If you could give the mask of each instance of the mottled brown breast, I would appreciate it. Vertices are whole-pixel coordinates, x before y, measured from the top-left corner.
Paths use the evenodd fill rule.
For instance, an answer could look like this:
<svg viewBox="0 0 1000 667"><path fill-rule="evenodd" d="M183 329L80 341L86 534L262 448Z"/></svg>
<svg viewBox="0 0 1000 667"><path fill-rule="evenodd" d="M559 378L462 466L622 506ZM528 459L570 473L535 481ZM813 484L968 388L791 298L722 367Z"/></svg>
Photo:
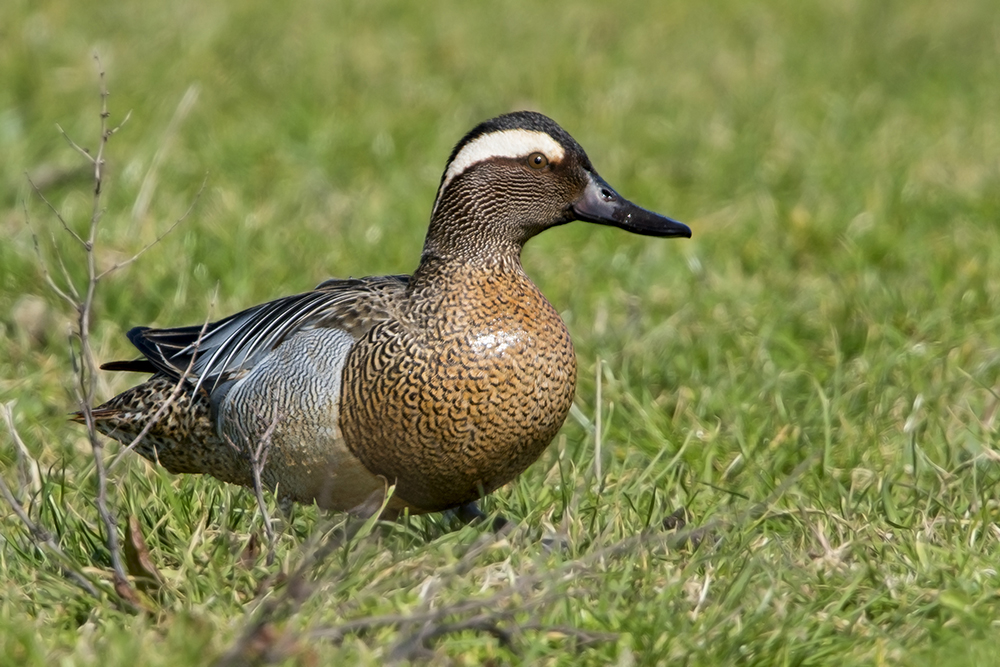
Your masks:
<svg viewBox="0 0 1000 667"><path fill-rule="evenodd" d="M443 281L439 275L431 292L414 293L414 309L403 318L377 325L353 347L344 369L340 411L342 432L349 448L369 470L397 484L396 494L417 511L437 511L466 503L505 484L534 462L555 436L569 412L575 391L576 359L567 328L552 306L517 266L509 270L452 272Z"/></svg>

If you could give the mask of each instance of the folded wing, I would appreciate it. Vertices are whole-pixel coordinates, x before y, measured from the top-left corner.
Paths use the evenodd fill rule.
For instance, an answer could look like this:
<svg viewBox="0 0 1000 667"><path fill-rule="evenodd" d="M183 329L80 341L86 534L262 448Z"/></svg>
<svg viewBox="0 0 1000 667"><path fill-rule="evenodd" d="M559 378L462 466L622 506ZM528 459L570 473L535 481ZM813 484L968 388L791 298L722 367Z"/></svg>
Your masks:
<svg viewBox="0 0 1000 667"><path fill-rule="evenodd" d="M127 337L143 355L144 359L105 364L105 369L160 373L175 379L185 376L193 381L196 387L204 386L210 390L221 382L240 377L283 342L298 332L321 328L339 329L357 339L379 322L392 317L406 290L409 276L381 276L356 279L328 280L312 291L285 297L242 311L218 321L200 325L163 329L136 327L128 332Z"/></svg>

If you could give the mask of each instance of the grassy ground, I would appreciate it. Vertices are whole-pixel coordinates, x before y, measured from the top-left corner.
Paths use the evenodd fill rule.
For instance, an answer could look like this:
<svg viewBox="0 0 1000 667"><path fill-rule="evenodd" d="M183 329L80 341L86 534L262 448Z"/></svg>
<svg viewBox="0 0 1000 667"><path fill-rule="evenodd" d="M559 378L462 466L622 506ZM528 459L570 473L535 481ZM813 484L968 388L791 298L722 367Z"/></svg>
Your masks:
<svg viewBox="0 0 1000 667"><path fill-rule="evenodd" d="M190 217L139 261L100 284L93 333L99 360L131 357L123 332L135 324L172 325L202 322L215 294L216 316L312 286L326 277L412 271L443 162L454 142L478 120L515 108L536 108L556 118L584 145L603 176L638 203L691 223L693 240L664 242L580 224L545 233L524 252L525 267L569 323L582 369L574 414L543 459L484 505L517 521L515 532L496 542L480 526L452 530L443 516L362 528L349 542L335 541L346 519L299 506L283 520L274 565L248 545L264 536L252 494L208 479L172 477L133 456L113 472L112 502L120 518L135 516L164 583L147 589L146 612L120 611L112 594L93 597L72 584L0 503L0 664L196 665L222 657L266 610L272 624L254 636L257 649L281 664L380 664L396 659L453 664L990 665L1000 648L1000 449L996 416L1000 393L1000 21L992 0L664 3L416 3L262 2L93 3L6 1L0 16L0 391L40 472L33 481L11 440L0 436L0 474L87 577L110 581L108 554L93 502L96 473L84 433L66 422L74 384L62 304L44 285L26 217L51 263L61 249L67 272L80 282L85 260L27 184L27 171L72 225L84 229L92 199L87 173L54 124L85 145L96 146L99 105L93 51L108 70L112 123L133 115L111 145L104 217L96 253L103 266L126 258L161 234L207 184ZM669 542L660 522L681 505L713 533L700 547ZM594 423L602 416L603 487L594 479ZM112 372L99 379L102 400L136 379ZM337 548L314 566L308 559L327 534ZM278 576L306 563L307 581L291 587Z"/></svg>

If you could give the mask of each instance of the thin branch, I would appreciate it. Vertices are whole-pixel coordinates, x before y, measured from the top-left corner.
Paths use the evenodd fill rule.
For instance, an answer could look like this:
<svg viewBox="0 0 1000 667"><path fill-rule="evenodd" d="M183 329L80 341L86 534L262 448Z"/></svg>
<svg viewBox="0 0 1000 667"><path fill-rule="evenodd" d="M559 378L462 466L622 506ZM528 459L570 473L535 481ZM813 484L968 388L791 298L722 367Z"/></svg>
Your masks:
<svg viewBox="0 0 1000 667"><path fill-rule="evenodd" d="M45 196L27 173L25 171L25 176L31 186L36 194L50 210L61 224L64 230L68 233L83 247L87 249L87 244L82 237L70 228L58 210Z"/></svg>
<svg viewBox="0 0 1000 667"><path fill-rule="evenodd" d="M95 159L88 149L82 147L76 143L57 122L56 127L67 142L67 143L90 163L94 163Z"/></svg>
<svg viewBox="0 0 1000 667"><path fill-rule="evenodd" d="M540 631L548 633L558 633L571 637L582 645L587 646L610 642L617 641L620 635L613 632L604 632L584 630L570 626L555 625L551 626L534 622L519 625L520 632L531 631Z"/></svg>
<svg viewBox="0 0 1000 667"><path fill-rule="evenodd" d="M97 156L93 158L95 173L94 199L86 250L88 279L85 299L78 309L78 329L81 357L81 372L79 376L79 399L87 426L97 473L98 490L96 504L101 519L105 527L107 544L116 579L116 588L129 580L122 557L117 528L117 522L109 507L107 500L107 475L104 459L104 445L97 434L92 411L96 372L90 344L90 323L97 280L94 244L100 219L102 182L104 161L103 156L109 136L107 132L107 119L109 115L107 108L108 91L106 86L104 69L96 52L94 56L99 72L102 106L100 118L101 134Z"/></svg>
<svg viewBox="0 0 1000 667"><path fill-rule="evenodd" d="M132 110L129 110L121 122L113 128L108 131L108 135L109 137L117 132L124 127L125 124L130 120L131 116Z"/></svg>
<svg viewBox="0 0 1000 667"><path fill-rule="evenodd" d="M187 218L198 202L207 184L207 174L190 205L183 215L176 219L167 230L162 233L153 241L145 246L128 259L115 264L101 272L96 278L99 281L109 274L131 264L153 247L159 243L177 227L182 222Z"/></svg>
<svg viewBox="0 0 1000 667"><path fill-rule="evenodd" d="M18 471L20 479L20 489L29 487L32 494L38 493L42 487L40 470L36 460L31 455L15 426L12 409L13 401L3 405L3 413L7 428L17 450L18 460Z"/></svg>
<svg viewBox="0 0 1000 667"><path fill-rule="evenodd" d="M69 304L75 307L76 302L74 298L62 290L53 280L41 256L40 250L37 238L32 229L32 236L36 254L38 258L44 281L54 293Z"/></svg>
<svg viewBox="0 0 1000 667"><path fill-rule="evenodd" d="M501 645L520 655L514 642L515 633L504 629L500 624L502 614L481 614L455 623L441 624L427 623L416 633L398 642L390 653L389 664L432 657L431 644L434 640L445 635L468 631L484 632L496 638Z"/></svg>
<svg viewBox="0 0 1000 667"><path fill-rule="evenodd" d="M89 150L76 143L61 126L57 122L56 127L69 145L88 161L92 164L96 164L100 157L96 157L91 154ZM106 132L102 129L102 136L106 139L117 132L129 121L132 111L130 110L118 125ZM99 58L95 53L95 60L97 60L99 68L101 66ZM103 69L100 73L103 82L104 73ZM106 113L106 104L103 109ZM106 93L106 89L101 92ZM106 98L106 94L101 96Z"/></svg>
<svg viewBox="0 0 1000 667"><path fill-rule="evenodd" d="M95 188L95 212L98 208L99 196L102 192L103 180L104 152L111 134L108 130L107 121L110 115L107 104L109 93L106 83L105 70L97 52L93 55L99 74L101 104L100 125L101 131L97 154L93 159ZM91 231L93 231L96 220L96 215L92 219Z"/></svg>
<svg viewBox="0 0 1000 667"><path fill-rule="evenodd" d="M87 263L87 281L85 295L82 301L77 298L74 304L77 314L77 332L80 360L76 370L76 396L86 425L97 475L97 490L95 505L106 534L105 538L114 574L114 587L120 598L138 608L138 597L129 581L123 560L116 519L108 502L108 477L104 459L104 445L97 433L92 408L96 382L96 365L93 358L90 339L90 325L97 282L97 272L94 248L98 226L102 216L101 197L104 161L103 156L110 133L107 128L108 111L107 106L108 92L105 81L105 73L99 57L95 54L99 74L102 105L100 117L101 135L97 156L92 156L70 140L71 144L80 150L94 166L94 195L87 240L82 240L79 235L71 232L84 249ZM62 223L65 229L69 229L62 217L46 199L39 193Z"/></svg>
<svg viewBox="0 0 1000 667"><path fill-rule="evenodd" d="M390 655L390 662L409 661L432 657L432 642L446 635L469 631L485 633L495 637L501 645L520 656L516 641L518 637L527 631L561 634L574 640L580 645L587 646L618 641L620 633L590 631L563 625L549 625L535 621L521 624L511 621L517 611L512 610L505 612L485 612L453 623L427 623L416 633L397 643ZM502 626L503 621L511 624L511 629L507 629Z"/></svg>
<svg viewBox="0 0 1000 667"><path fill-rule="evenodd" d="M81 297L74 280L71 276L64 260L62 252L58 249L58 245L53 233L52 238L52 244L55 252L55 256L63 278L69 291L78 302ZM78 304L74 303L73 306L75 311Z"/></svg>
<svg viewBox="0 0 1000 667"><path fill-rule="evenodd" d="M351 541L371 520L366 521L349 520L342 531L320 543L312 552L307 554L299 565L286 579L285 587L280 595L264 599L242 634L215 663L215 667L233 667L257 663L259 658L270 654L275 646L281 644L281 635L275 628L274 624L279 615L288 616L296 612L313 593L314 588L308 580L308 574L333 553ZM275 581L273 575L260 587L260 595L264 595Z"/></svg>
<svg viewBox="0 0 1000 667"><path fill-rule="evenodd" d="M254 492L263 521L268 540L268 554L266 560L268 566L273 564L275 557L275 534L272 522L263 496L262 475L270 450L273 434L279 422L280 415L276 413L274 418L262 436L253 455L251 467L254 485Z"/></svg>
<svg viewBox="0 0 1000 667"><path fill-rule="evenodd" d="M241 445L235 444L228 435L223 436L227 443L241 455L246 455L249 459L253 485L252 487L263 522L268 541L268 551L266 562L268 566L273 564L275 556L275 533L263 493L262 476L271 447L273 434L281 419L280 413L276 413L263 433L257 439L245 432L241 425L237 424ZM251 444L255 438L257 443L256 448Z"/></svg>
<svg viewBox="0 0 1000 667"><path fill-rule="evenodd" d="M105 172L105 156L109 139L129 121L130 113L117 125L109 127L108 92L105 71L99 55L95 53L94 58L99 75L100 111L100 136L96 154L82 147L57 125L59 131L72 149L79 153L93 169L93 200L86 236L77 233L31 178L26 176L34 192L48 208L67 234L83 248L86 260L86 285L82 295L58 251L59 245L53 235L53 245L65 285L58 284L50 271L25 205L25 219L31 231L35 251L45 282L57 296L72 307L76 313L75 335L69 346L76 380L74 388L91 447L96 475L96 491L94 503L105 533L105 539L113 570L114 590L121 604L140 609L138 598L129 580L123 559L117 521L109 499L109 468L106 464L104 442L97 432L93 409L97 372L91 343L91 323L94 309L96 288L103 277L133 262L172 231L190 214L205 187L203 183L190 207L168 230L127 260L103 270L98 270L95 246L99 227L105 212L102 206ZM62 566L72 579L91 594L98 595L98 589L78 572L72 561L62 552L45 529L32 522L23 508L1 479L3 496L28 528L36 543L44 546L62 561ZM128 450L136 446L179 396L191 367L179 379L176 389L134 440L112 463L111 469ZM6 405L5 414L9 429L20 449L24 449L13 425L10 407Z"/></svg>

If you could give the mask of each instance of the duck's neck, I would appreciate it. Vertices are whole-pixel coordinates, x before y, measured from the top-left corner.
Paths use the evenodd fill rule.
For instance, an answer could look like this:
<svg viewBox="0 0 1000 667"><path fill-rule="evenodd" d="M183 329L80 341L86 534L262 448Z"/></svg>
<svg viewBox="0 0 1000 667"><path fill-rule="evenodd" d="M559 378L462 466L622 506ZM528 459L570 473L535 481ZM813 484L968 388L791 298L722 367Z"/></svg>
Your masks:
<svg viewBox="0 0 1000 667"><path fill-rule="evenodd" d="M475 180L457 179L440 196L433 209L417 275L455 269L487 271L521 271L520 256L524 244L541 229L541 225L523 219L506 204L503 196L489 188L477 188Z"/></svg>
<svg viewBox="0 0 1000 667"><path fill-rule="evenodd" d="M519 253L479 254L436 254L425 247L420 263L410 279L409 286L411 292L428 293L462 290L464 285L482 280L492 280L498 283L521 282L527 280L520 259Z"/></svg>
<svg viewBox="0 0 1000 667"><path fill-rule="evenodd" d="M411 288L428 289L447 286L454 275L458 281L468 281L470 274L492 275L517 279L524 275L520 260L521 251L526 238L520 238L510 232L510 221L497 217L495 207L481 207L462 200L457 204L448 197L435 207L425 240L420 263L410 282Z"/></svg>
<svg viewBox="0 0 1000 667"><path fill-rule="evenodd" d="M545 303L544 297L524 272L518 255L505 255L471 258L439 257L425 254L409 282L407 319L421 334L444 339L467 337L469 331L489 328L510 309L512 303Z"/></svg>

